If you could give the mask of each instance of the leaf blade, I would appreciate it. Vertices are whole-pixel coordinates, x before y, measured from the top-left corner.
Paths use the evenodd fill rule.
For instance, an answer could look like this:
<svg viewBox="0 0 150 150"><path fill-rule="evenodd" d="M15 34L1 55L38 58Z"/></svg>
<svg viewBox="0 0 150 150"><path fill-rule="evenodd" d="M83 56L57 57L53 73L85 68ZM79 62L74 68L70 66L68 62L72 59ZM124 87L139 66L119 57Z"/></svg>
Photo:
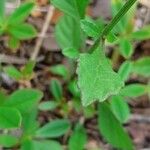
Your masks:
<svg viewBox="0 0 150 150"><path fill-rule="evenodd" d="M101 102L107 99L109 96L117 94L120 90L124 84L119 75L112 70L111 66L108 61L101 49L97 49L91 54L81 54L78 61L78 66L77 70L78 78L78 84L80 91L81 89L81 95L82 103L85 107L86 106L97 100Z"/></svg>
<svg viewBox="0 0 150 150"><path fill-rule="evenodd" d="M3 129L8 129L20 127L22 118L19 111L17 109L5 107L1 107L0 110L0 128Z"/></svg>
<svg viewBox="0 0 150 150"><path fill-rule="evenodd" d="M120 123L116 118L112 112L109 106L106 102L99 104L99 118L98 120L99 124L99 128L100 132L108 142L116 148L127 150L133 150L133 146L131 140L128 135L123 128Z"/></svg>

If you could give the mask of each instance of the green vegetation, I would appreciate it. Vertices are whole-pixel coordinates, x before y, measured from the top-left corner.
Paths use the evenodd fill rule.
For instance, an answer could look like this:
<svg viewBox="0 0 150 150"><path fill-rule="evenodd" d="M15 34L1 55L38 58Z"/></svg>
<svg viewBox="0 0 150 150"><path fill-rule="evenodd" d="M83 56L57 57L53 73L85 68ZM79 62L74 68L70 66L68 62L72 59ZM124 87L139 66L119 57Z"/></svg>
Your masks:
<svg viewBox="0 0 150 150"><path fill-rule="evenodd" d="M132 59L135 50L134 43L140 41L150 38L150 26L145 26L137 31L133 30L135 25L133 21L136 11L136 0L128 0L125 4L123 0L112 0L112 7L113 19L107 23L101 18L94 20L86 15L86 9L89 3L89 0L51 0L51 4L64 13L59 20L55 27L55 34L57 42L61 49L63 54L74 67L77 63L76 69L71 72L67 67L61 64L50 66L48 72L59 77L62 81L66 83L65 90L70 93L71 105L66 96L62 82L56 78L49 81L48 92L51 93L52 100L47 99L42 102L45 92L34 88L22 88L8 94L0 89L0 130L2 131L0 135L0 147L24 150L63 150L64 147L58 139L65 135L68 141L65 146L70 150L84 150L87 143L88 137L86 129L84 125L84 121L72 122L69 119L71 111L82 114L85 119L97 116L99 133L112 147L124 150L134 150L134 145L132 140L122 125L128 122L130 115L130 109L128 103L131 99L146 95L150 93L150 85L142 83L127 83L132 75L141 76L146 79L150 77L150 56L144 57L137 60ZM0 5L0 36L7 36L7 42L10 49L15 52L19 47L22 41L29 40L37 36L37 32L34 26L25 22L34 7L34 3L30 2L25 2L9 16L5 16L5 2L1 0ZM29 60L27 64L19 69L12 65L2 66L2 71L7 74L10 78L19 83L31 81L36 73L35 69L36 62ZM46 113L55 111L58 110L60 114L60 118L52 119L41 123L38 118L40 113ZM112 58L105 56L105 48L110 45L113 47ZM90 38L94 41L91 47L87 46L86 40ZM17 130L20 132L19 136L11 133ZM119 62L119 55L123 60L121 65Z"/></svg>

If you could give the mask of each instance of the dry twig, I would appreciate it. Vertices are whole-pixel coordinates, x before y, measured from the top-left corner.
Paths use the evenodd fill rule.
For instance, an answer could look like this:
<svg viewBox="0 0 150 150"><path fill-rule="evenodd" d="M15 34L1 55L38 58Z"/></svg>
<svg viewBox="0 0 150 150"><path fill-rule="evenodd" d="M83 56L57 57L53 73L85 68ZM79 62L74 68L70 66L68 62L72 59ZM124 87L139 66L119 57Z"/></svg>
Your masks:
<svg viewBox="0 0 150 150"><path fill-rule="evenodd" d="M31 56L31 60L36 60L37 57L41 47L43 41L47 31L50 23L52 19L54 12L54 7L53 6L49 6L49 9L47 14L46 19L41 32L40 36L37 40L33 53Z"/></svg>

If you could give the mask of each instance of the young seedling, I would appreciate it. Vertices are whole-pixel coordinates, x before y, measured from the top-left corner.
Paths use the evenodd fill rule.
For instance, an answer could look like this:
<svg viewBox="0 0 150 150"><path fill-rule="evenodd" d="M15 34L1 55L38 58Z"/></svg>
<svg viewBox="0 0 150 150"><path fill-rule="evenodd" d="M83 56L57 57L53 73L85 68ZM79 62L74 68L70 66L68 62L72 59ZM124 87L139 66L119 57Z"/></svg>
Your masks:
<svg viewBox="0 0 150 150"><path fill-rule="evenodd" d="M30 24L25 22L25 21L30 14L32 10L34 7L34 3L28 2L23 4L13 12L10 16L6 16L5 13L5 2L6 1L2 0L0 16L0 35L6 35L8 36L8 40L7 43L9 47L10 48L15 51L15 50L19 48L20 44L21 41L24 40L32 39L32 38L36 37L37 33L35 28Z"/></svg>

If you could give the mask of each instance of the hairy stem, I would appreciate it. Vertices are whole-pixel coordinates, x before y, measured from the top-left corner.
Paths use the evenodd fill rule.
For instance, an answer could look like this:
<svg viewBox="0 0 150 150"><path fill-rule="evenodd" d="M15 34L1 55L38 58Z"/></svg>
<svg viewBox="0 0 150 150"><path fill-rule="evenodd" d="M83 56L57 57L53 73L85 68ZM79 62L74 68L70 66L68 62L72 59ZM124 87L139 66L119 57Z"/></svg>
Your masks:
<svg viewBox="0 0 150 150"><path fill-rule="evenodd" d="M128 11L133 5L137 0L128 0L116 15L110 22L103 30L100 34L98 38L95 42L93 46L91 47L89 52L92 52L98 47L101 40L102 39L104 39L111 31L120 20Z"/></svg>

